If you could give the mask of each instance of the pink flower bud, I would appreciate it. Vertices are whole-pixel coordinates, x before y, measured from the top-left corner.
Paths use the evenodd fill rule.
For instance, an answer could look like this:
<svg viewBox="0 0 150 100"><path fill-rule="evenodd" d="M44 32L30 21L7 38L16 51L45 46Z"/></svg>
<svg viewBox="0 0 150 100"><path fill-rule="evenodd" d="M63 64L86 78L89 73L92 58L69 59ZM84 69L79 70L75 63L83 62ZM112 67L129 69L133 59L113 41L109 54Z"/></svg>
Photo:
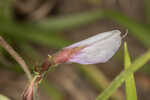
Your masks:
<svg viewBox="0 0 150 100"><path fill-rule="evenodd" d="M37 89L40 79L41 81L41 76L38 75L34 77L31 82L25 90L23 94L23 100L34 100L34 95L35 93L33 92L37 92L35 90Z"/></svg>
<svg viewBox="0 0 150 100"><path fill-rule="evenodd" d="M34 82L33 80L27 89L26 89L23 95L23 100L33 100L33 90L34 86Z"/></svg>
<svg viewBox="0 0 150 100"><path fill-rule="evenodd" d="M115 53L119 48L121 44L121 41L122 37L120 35L121 32L118 30L114 30L112 31L111 31L100 33L94 36L82 41L76 43L64 48L59 52L53 56L53 60L55 64L70 62L78 63L83 64L90 64L103 63L109 60Z"/></svg>

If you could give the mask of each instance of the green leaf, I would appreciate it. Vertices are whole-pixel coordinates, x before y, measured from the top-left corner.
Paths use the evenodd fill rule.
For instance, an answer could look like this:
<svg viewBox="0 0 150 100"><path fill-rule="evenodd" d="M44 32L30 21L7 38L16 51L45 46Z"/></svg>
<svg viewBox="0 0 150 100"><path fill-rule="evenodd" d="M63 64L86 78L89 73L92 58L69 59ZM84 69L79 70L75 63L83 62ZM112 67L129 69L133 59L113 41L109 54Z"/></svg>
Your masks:
<svg viewBox="0 0 150 100"><path fill-rule="evenodd" d="M139 69L146 63L150 60L150 50L148 50L145 54L136 59L129 67L129 68L120 73L108 87L108 88L105 89L104 92L103 92L99 95L97 96L96 100L106 100L114 93L117 88L121 86L121 85L125 80L126 79L135 72Z"/></svg>
<svg viewBox="0 0 150 100"><path fill-rule="evenodd" d="M77 65L76 68L78 68L78 69L89 81L97 90L101 91L105 89L109 84L109 79L105 76L103 72L102 72L94 65L83 65L75 64ZM123 100L123 95L121 91L120 93L119 89L115 94L112 95L112 100Z"/></svg>
<svg viewBox="0 0 150 100"><path fill-rule="evenodd" d="M136 87L133 74L129 76L128 77L125 81L125 86L126 96L126 100L137 100L136 89ZM124 64L125 70L128 69L131 64L130 56L128 52L128 49L126 41L124 44Z"/></svg>

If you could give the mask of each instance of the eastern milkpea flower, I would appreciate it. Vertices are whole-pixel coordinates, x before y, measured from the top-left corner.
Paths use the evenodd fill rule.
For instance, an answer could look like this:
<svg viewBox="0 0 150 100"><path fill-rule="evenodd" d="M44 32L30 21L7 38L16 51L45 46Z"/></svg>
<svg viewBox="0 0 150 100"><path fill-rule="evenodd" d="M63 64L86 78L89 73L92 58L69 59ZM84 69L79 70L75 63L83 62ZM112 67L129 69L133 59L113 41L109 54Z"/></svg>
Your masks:
<svg viewBox="0 0 150 100"><path fill-rule="evenodd" d="M85 40L83 40L79 42L73 44L69 46L64 48L53 56L53 61L55 64L66 63L73 63L86 64L90 64L103 63L109 60L115 53L119 48L120 47L122 38L126 35L126 34L122 37L120 36L121 32L118 30L113 30L111 31L100 33L96 35Z"/></svg>
<svg viewBox="0 0 150 100"><path fill-rule="evenodd" d="M129 32L125 32L127 33L121 37L120 34L122 33L118 30L115 30L111 31L100 33L94 36L87 39L73 44L69 46L64 48L57 53L52 56L49 56L49 58L45 60L43 64L41 65L40 69L37 69L35 70L38 74L34 76L34 77L29 85L25 91L23 96L23 100L33 100L34 88L34 87L38 87L38 85L41 80L44 76L47 71L51 65L55 65L63 63L73 63L86 64L90 64L103 63L109 60L115 53L119 48L120 47L122 38L124 38L127 34Z"/></svg>

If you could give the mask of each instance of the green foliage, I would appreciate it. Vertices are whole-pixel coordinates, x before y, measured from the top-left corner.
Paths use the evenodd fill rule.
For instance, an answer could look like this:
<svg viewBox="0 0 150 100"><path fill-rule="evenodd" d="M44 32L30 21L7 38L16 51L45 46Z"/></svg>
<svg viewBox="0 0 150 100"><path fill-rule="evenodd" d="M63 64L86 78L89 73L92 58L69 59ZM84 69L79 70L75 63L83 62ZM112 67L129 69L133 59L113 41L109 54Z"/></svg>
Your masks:
<svg viewBox="0 0 150 100"><path fill-rule="evenodd" d="M126 95L126 100L137 100L136 89L136 87L133 74L132 74L129 76L128 77L125 81L125 85ZM130 56L128 52L128 49L126 41L124 44L124 66L125 70L128 69L131 64Z"/></svg>
<svg viewBox="0 0 150 100"><path fill-rule="evenodd" d="M146 63L150 60L150 50L148 51L142 56L136 59L128 68L129 69L127 69L120 73L108 87L108 88L105 89L104 92L103 92L95 99L98 100L107 100L115 91L125 80L126 79L139 69Z"/></svg>

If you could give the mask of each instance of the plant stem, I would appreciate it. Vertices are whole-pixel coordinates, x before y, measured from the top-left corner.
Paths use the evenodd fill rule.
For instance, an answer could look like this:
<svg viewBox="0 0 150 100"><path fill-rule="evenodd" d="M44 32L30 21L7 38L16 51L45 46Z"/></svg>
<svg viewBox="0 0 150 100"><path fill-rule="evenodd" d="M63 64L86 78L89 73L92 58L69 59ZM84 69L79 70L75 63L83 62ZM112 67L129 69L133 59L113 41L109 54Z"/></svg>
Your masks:
<svg viewBox="0 0 150 100"><path fill-rule="evenodd" d="M9 45L2 37L1 35L0 38L0 45L13 57L20 65L26 74L29 80L33 79L32 78L31 72L29 71L28 67L22 57Z"/></svg>

